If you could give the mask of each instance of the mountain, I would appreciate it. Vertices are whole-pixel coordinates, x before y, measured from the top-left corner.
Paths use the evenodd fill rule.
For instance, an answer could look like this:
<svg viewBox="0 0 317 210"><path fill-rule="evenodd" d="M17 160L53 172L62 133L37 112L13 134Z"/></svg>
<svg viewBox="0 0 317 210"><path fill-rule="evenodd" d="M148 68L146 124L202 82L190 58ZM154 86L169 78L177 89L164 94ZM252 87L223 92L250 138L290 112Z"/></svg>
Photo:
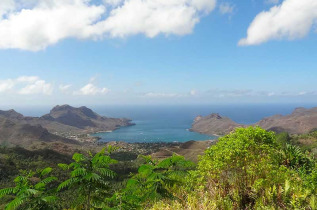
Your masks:
<svg viewBox="0 0 317 210"><path fill-rule="evenodd" d="M80 129L87 130L90 132L96 132L101 131L114 130L120 127L132 125L131 120L123 118L109 118L101 116L94 112L90 109L84 106L77 108L67 105L63 105L61 106L57 106L52 109L49 114L44 115L39 119L59 123L65 125L74 127Z"/></svg>
<svg viewBox="0 0 317 210"><path fill-rule="evenodd" d="M209 135L223 135L229 133L237 127L243 127L243 125L237 123L227 117L223 117L218 114L214 113L204 117L202 116L197 116L194 121L190 130L193 131Z"/></svg>
<svg viewBox="0 0 317 210"><path fill-rule="evenodd" d="M16 120L20 120L24 119L24 116L21 114L12 109L11 110L5 111L0 110L0 116L6 118Z"/></svg>
<svg viewBox="0 0 317 210"><path fill-rule="evenodd" d="M113 130L117 129L123 126L133 125L129 119L122 118L109 118L101 116L84 106L77 108L67 105L55 106L49 113L41 117L26 117L14 110L4 111L0 111L0 143L5 143L23 146L30 145L35 142L59 142L69 144L79 144L79 141L83 142L92 141L96 139L89 136L90 133Z"/></svg>
<svg viewBox="0 0 317 210"><path fill-rule="evenodd" d="M34 126L29 124L17 123L11 120L6 118L0 117L0 142L3 144L26 146L30 145L36 141L45 142L54 142L58 141L63 143L72 144L79 144L79 142L77 141L65 138L52 134L46 129L39 125Z"/></svg>
<svg viewBox="0 0 317 210"><path fill-rule="evenodd" d="M284 115L277 115L262 119L262 120L255 124L265 129L270 130L277 132L283 132L283 131L287 132L291 134L301 134L310 132L315 129L317 128L317 107L309 109L307 109L300 107L302 108L296 108L291 114L283 116Z"/></svg>
<svg viewBox="0 0 317 210"><path fill-rule="evenodd" d="M253 125L253 126L257 125L267 130L271 130L277 132L287 132L291 134L301 134L310 132L315 129L317 129L317 107L309 109L304 108L300 107L295 109L291 114L283 116L284 115L276 115L269 117L263 119ZM210 135L222 135L227 134L233 130L238 127L245 127L249 125L239 124L233 121L229 118L220 116L219 114L212 114L205 117L199 116L193 122L191 130L197 132Z"/></svg>

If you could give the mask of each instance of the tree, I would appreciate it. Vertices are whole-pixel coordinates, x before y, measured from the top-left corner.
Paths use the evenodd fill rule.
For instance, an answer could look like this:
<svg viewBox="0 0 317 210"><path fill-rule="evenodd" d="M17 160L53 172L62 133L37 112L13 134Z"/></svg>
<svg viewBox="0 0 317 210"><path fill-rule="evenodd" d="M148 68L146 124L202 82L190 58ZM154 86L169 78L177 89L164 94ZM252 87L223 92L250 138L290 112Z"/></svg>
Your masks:
<svg viewBox="0 0 317 210"><path fill-rule="evenodd" d="M172 188L176 186L183 184L184 179L188 174L188 170L193 169L194 165L191 161L187 161L184 157L173 154L173 156L169 158L165 159L161 161L156 161L152 160L151 156L142 156L146 162L146 164L141 165L138 170L138 174L134 175L128 182L123 196L123 200L131 204L134 203L152 201L156 201L163 198L173 198Z"/></svg>
<svg viewBox="0 0 317 210"><path fill-rule="evenodd" d="M30 172L23 171L22 175L18 176L14 180L16 187L1 189L0 192L0 198L6 195L13 195L16 197L12 201L7 204L5 208L6 210L21 209L33 209L44 210L55 209L56 205L55 201L59 199L54 195L49 193L53 192L48 190L47 191L47 186L52 182L57 180L57 178L52 176L46 177L52 170L52 168L44 168L46 169L36 172L28 171Z"/></svg>
<svg viewBox="0 0 317 210"><path fill-rule="evenodd" d="M65 170L71 170L70 174L70 178L63 182L58 186L58 192L66 188L75 190L77 199L73 204L74 207L78 207L88 209L95 208L99 208L106 207L104 201L105 197L109 196L109 180L115 177L117 175L109 168L111 164L117 163L117 161L110 158L110 156L105 154L107 153L109 154L117 148L110 146L101 150L101 151L94 155L90 152L88 152L88 156L78 153L74 153L73 158L74 162L70 163L69 165L65 164L59 164L59 168L60 167Z"/></svg>

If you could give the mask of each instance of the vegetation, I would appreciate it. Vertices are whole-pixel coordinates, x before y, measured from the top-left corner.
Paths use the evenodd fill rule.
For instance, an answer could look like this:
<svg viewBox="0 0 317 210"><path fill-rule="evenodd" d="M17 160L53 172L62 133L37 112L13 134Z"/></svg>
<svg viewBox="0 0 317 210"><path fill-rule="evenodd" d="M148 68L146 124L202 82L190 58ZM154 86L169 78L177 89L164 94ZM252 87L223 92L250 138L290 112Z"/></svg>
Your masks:
<svg viewBox="0 0 317 210"><path fill-rule="evenodd" d="M52 209L56 207L56 203L55 202L59 199L55 195L54 190L47 189L50 183L57 180L57 178L52 176L46 177L50 172L53 168L45 168L45 169L36 173L31 171L30 172L22 171L23 175L18 176L14 180L16 186L15 187L0 189L0 198L6 195L14 195L14 199L8 203L5 207L5 209L18 209L16 208L23 209L37 209L41 210Z"/></svg>
<svg viewBox="0 0 317 210"><path fill-rule="evenodd" d="M72 162L64 163L53 169L49 168L37 173L31 172L19 176L15 179L16 187L1 189L0 196L7 209L21 209L25 208L34 209L132 209L317 209L317 169L316 162L310 150L306 151L294 144L294 136L290 136L286 133L277 135L257 127L248 128L239 128L230 134L220 138L216 144L207 149L196 165L180 156L176 155L163 160L154 160L149 156L143 156L138 159L141 164L136 172L130 175L129 179L119 180L117 175L113 169L121 163L111 158L114 148L108 147L95 154L88 152L88 154L74 153ZM50 172L55 173L59 176L45 178ZM310 139L313 134L308 134Z"/></svg>

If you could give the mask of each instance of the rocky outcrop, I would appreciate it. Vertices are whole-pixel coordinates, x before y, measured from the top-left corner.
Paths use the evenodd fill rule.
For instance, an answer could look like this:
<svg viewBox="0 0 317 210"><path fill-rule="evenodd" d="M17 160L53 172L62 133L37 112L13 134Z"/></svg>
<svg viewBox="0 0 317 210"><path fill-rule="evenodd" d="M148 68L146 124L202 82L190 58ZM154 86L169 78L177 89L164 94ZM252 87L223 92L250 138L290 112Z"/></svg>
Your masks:
<svg viewBox="0 0 317 210"><path fill-rule="evenodd" d="M97 131L114 130L120 127L125 126L133 125L129 119L113 118L109 118L101 116L94 112L90 109L84 106L78 108L72 107L68 105L64 105L60 106L57 106L52 109L49 114L43 116L40 118L45 120L57 122L62 124L74 127L80 129L94 130Z"/></svg>
<svg viewBox="0 0 317 210"><path fill-rule="evenodd" d="M223 117L218 114L214 113L213 114L206 116L205 117L201 116L196 117L193 124L192 125L191 131L197 132L209 135L223 135L228 133L238 127L244 127L244 125L239 124L227 117Z"/></svg>
<svg viewBox="0 0 317 210"><path fill-rule="evenodd" d="M309 132L313 130L317 129L317 107L309 109L304 108L296 108L291 114L283 116L284 115L276 115L269 117L263 119L252 125L255 126L259 126L265 129L277 132L287 132L291 134L301 134ZM239 124L233 121L229 118L220 116L219 114L212 114L205 117L200 116L196 117L192 126L191 130L197 132L210 135L222 135L230 133L233 130L238 127L245 127L250 125Z"/></svg>
<svg viewBox="0 0 317 210"><path fill-rule="evenodd" d="M0 110L0 116L6 118L14 120L20 120L24 119L24 116L21 114L12 109L11 110L5 111Z"/></svg>

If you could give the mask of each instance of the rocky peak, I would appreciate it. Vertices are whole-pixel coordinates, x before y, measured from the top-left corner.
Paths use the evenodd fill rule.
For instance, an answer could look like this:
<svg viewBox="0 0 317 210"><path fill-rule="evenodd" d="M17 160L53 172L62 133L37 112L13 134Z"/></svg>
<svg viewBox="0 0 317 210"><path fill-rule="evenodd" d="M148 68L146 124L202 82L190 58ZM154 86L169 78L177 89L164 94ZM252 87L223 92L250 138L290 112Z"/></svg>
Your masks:
<svg viewBox="0 0 317 210"><path fill-rule="evenodd" d="M18 119L20 120L24 118L25 117L21 114L17 112L13 109L9 109L11 110L5 111L0 110L0 116L2 116L6 118L13 119Z"/></svg>
<svg viewBox="0 0 317 210"><path fill-rule="evenodd" d="M298 107L297 109L296 107L292 114L300 114L306 111L307 109L303 107Z"/></svg>
<svg viewBox="0 0 317 210"><path fill-rule="evenodd" d="M212 113L210 116L210 118L221 119L223 118L218 114L220 113Z"/></svg>
<svg viewBox="0 0 317 210"><path fill-rule="evenodd" d="M65 104L66 105L58 105L54 107L51 111L51 113L54 112L62 111L66 111L74 109L75 108L69 105Z"/></svg>
<svg viewBox="0 0 317 210"><path fill-rule="evenodd" d="M83 106L79 108L78 108L80 112L84 114L86 116L94 119L98 118L98 115L90 109L84 106Z"/></svg>

